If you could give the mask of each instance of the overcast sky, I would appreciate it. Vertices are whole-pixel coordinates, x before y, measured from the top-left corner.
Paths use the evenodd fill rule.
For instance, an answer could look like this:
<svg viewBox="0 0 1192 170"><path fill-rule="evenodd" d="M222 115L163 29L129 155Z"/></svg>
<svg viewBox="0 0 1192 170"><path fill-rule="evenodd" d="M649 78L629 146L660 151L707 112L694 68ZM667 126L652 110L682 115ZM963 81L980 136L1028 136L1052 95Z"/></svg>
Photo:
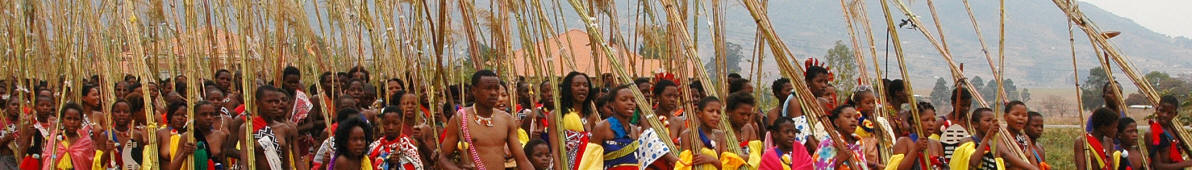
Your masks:
<svg viewBox="0 0 1192 170"><path fill-rule="evenodd" d="M1133 20L1143 26L1160 33L1172 36L1182 36L1192 38L1192 19L1186 18L1192 15L1192 0L1081 0L1092 4L1116 14Z"/></svg>

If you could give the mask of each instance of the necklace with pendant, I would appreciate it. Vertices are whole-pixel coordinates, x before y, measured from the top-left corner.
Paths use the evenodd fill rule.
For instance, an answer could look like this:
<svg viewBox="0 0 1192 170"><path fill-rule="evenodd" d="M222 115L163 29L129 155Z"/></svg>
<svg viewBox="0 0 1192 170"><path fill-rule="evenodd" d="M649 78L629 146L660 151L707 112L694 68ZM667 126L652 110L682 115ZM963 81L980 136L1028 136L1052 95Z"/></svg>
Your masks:
<svg viewBox="0 0 1192 170"><path fill-rule="evenodd" d="M494 127L493 120L492 122L492 117L487 117L487 118L480 116L477 114L475 115L477 124L484 125L488 127Z"/></svg>

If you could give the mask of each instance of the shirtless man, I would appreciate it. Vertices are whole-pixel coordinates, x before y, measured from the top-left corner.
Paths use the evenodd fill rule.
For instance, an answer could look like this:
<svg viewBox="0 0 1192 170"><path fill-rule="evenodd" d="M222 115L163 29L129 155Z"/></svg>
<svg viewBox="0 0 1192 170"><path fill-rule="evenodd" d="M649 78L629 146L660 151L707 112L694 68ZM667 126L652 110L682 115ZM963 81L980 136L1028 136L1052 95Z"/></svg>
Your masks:
<svg viewBox="0 0 1192 170"><path fill-rule="evenodd" d="M504 167L505 153L505 148L517 148L522 146L517 138L511 137L515 135L518 127L514 120L509 114L494 109L498 100L500 86L497 74L489 70L480 70L473 74L471 81L473 87L469 90L478 102L472 107L464 108L453 116L446 127L445 138L442 142L442 146L455 146L459 143L464 143L464 148L454 147L441 147L439 157L440 168L452 170L464 168L473 169L485 169L489 167L499 169ZM533 168L522 150L512 149L511 154L517 161L517 167L523 170L529 170ZM447 154L460 151L460 162L452 162Z"/></svg>
<svg viewBox="0 0 1192 170"><path fill-rule="evenodd" d="M258 115L251 118L255 127L246 127L247 123L240 126L238 131L244 131L244 128L253 128L254 137L250 141L255 148L254 153L255 164L257 165L256 169L269 169L273 170L292 169L290 165L288 155L299 152L291 145L298 135L294 125L288 120L288 116L285 112L287 106L285 100L286 94L280 89L268 85L258 87L255 94L257 110ZM259 126L259 122L268 125L266 126ZM242 157L247 157L247 155L242 155Z"/></svg>

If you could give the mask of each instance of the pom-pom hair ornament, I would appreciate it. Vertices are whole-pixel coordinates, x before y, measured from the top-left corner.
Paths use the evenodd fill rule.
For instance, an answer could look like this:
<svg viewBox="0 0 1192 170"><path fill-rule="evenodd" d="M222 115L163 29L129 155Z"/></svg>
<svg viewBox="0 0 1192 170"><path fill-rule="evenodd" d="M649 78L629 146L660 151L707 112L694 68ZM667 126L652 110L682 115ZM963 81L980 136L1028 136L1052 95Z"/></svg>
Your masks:
<svg viewBox="0 0 1192 170"><path fill-rule="evenodd" d="M829 82L834 81L834 73L829 66L825 66L825 63L821 62L817 59L813 58L810 58L804 62L804 69L809 68L813 66L816 66L824 68L827 72L828 80ZM808 73L804 72L804 76L808 76L806 74Z"/></svg>
<svg viewBox="0 0 1192 170"><path fill-rule="evenodd" d="M677 86L679 83L679 82L677 78L675 78L675 75L671 73L661 72L663 73L656 73L655 76L654 82L656 83L661 81L662 80L668 80L676 84Z"/></svg>

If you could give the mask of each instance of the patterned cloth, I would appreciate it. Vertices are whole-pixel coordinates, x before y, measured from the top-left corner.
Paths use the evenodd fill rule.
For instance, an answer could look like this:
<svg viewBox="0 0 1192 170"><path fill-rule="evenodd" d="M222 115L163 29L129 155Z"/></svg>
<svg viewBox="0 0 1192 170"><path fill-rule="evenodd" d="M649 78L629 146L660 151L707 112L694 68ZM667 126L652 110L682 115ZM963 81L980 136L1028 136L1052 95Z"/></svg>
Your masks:
<svg viewBox="0 0 1192 170"><path fill-rule="evenodd" d="M578 160L582 160L582 155L583 155L591 134L587 132L580 132L568 130L565 130L566 139L565 145L567 152L567 161L569 166L574 168L578 166Z"/></svg>
<svg viewBox="0 0 1192 170"><path fill-rule="evenodd" d="M572 111L564 114L562 123L566 140L565 144L567 155L567 165L573 169L577 168L579 164L579 160L583 160L584 151L587 147L587 144L592 133L585 131L584 126L586 119L583 119L578 112Z"/></svg>
<svg viewBox="0 0 1192 170"><path fill-rule="evenodd" d="M42 157L42 169L57 169L61 168L70 169L87 170L92 168L92 166L95 154L95 150L91 139L87 136L82 136L90 131L90 126L83 126L83 128L74 133L80 133L80 136L73 143L65 141L62 135L54 135L58 137L56 144L51 146L47 144L43 151L49 151L51 147L55 147L52 156L46 156ZM55 161L57 165L53 167L51 161ZM57 134L57 129L53 133Z"/></svg>
<svg viewBox="0 0 1192 170"><path fill-rule="evenodd" d="M619 120L615 117L610 117L607 120L614 133L614 137L609 140L601 141L601 146L605 149L603 157L604 157L604 169L610 169L620 167L630 167L637 169L640 165L635 153L638 149L639 143L638 141L628 136L628 133Z"/></svg>
<svg viewBox="0 0 1192 170"><path fill-rule="evenodd" d="M417 152L418 152L417 148L409 136L404 135L400 137L392 140L379 139L371 144L370 145L368 154L374 167L381 169L423 169L423 164Z"/></svg>
<svg viewBox="0 0 1192 170"><path fill-rule="evenodd" d="M864 156L862 147L860 140L852 144L845 144L846 150L840 150L840 148L836 148L833 140L825 138L821 141L819 148L814 156L815 163L814 164L817 170L835 170L838 165L836 163L836 158L837 152L842 151L852 152L852 154L856 157L858 162L853 162L851 163L862 165L857 167L865 168L866 157Z"/></svg>
<svg viewBox="0 0 1192 170"><path fill-rule="evenodd" d="M801 144L807 142L808 137L812 134L811 131L811 127L806 117L804 116L799 116L792 118L794 120L795 130L796 130L795 141Z"/></svg>
<svg viewBox="0 0 1192 170"><path fill-rule="evenodd" d="M253 126L255 130L254 134L253 134L257 144L260 145L263 150L258 152L265 153L265 158L269 164L268 166L272 169L282 169L282 164L281 155L282 151L278 143L277 138L273 132L272 128L260 117L255 117L253 120Z"/></svg>
<svg viewBox="0 0 1192 170"><path fill-rule="evenodd" d="M296 122L301 122L307 117L309 112L313 109L313 103L311 103L309 98L306 93L298 89L295 94L295 98L294 105L292 109L291 117L291 121Z"/></svg>
<svg viewBox="0 0 1192 170"><path fill-rule="evenodd" d="M638 149L635 153L640 165L648 165L653 163L660 158L664 156L670 152L670 148L668 148L658 135L653 129L646 129L640 136L638 140L639 145ZM647 166L643 166L639 168L644 170Z"/></svg>

